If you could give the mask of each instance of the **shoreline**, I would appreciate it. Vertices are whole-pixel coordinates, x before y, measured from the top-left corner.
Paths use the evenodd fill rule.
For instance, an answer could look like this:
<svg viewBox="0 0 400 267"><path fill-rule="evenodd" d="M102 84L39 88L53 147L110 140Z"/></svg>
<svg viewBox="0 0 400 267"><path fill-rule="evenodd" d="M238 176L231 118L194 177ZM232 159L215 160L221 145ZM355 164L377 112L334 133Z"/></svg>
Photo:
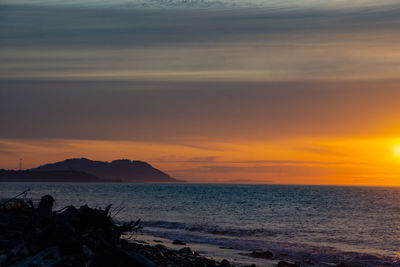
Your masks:
<svg viewBox="0 0 400 267"><path fill-rule="evenodd" d="M190 226L189 222L185 223L162 221L161 225L150 221L143 222L144 229L135 234L122 235L121 239L127 239L129 243L135 243L134 248L148 251L150 258L162 250L169 251L164 253L189 260L194 260L192 256L188 257L184 254L178 252L181 248L190 247L190 251L194 251L207 259L215 262L215 267L226 258L234 266L250 266L254 264L258 266L277 266L280 260L301 266L334 266L346 263L349 266L400 266L396 258L377 253L364 253L349 249L336 249L332 247L320 245L308 246L306 242L286 242L276 243L270 238L259 240L248 238L245 234L244 239L239 236L227 235L218 235L212 234L206 229ZM6 247L6 251L2 250L1 244L5 242L2 234L12 229L3 224L4 214L0 212L0 267L5 257L14 248ZM55 208L60 210L52 212L52 217L56 218L63 214L63 206L73 203L78 207L85 202L79 201L75 202L66 198L59 201ZM129 223L129 218L122 216L123 220L113 220L107 210L108 217L115 227ZM35 213L37 208L28 207L29 215L23 215L28 219ZM103 207L108 204L104 201L100 206L89 201L88 203L95 207ZM175 245L172 241L178 239L187 245ZM131 205L129 210L133 214L136 208ZM101 213L102 208L90 209ZM119 205L113 211L119 213ZM61 242L54 237L53 243ZM325 235L324 240L329 240L329 236ZM22 201L24 208L26 208L26 202ZM35 207L37 203L35 198L34 197ZM162 225L167 228L158 228ZM180 266L173 264L169 266ZM141 207L146 208L142 203ZM17 214L20 209L16 209ZM120 240L121 244L125 242Z"/></svg>
<svg viewBox="0 0 400 267"><path fill-rule="evenodd" d="M140 234L135 237L136 238L130 239L129 236L126 240L129 242L135 242L144 245L157 246L162 245L169 249L179 251L180 249L188 247L197 253L208 258L221 262L222 260L226 259L233 265L238 267L245 266L262 266L269 267L276 266L280 260L276 259L268 259L258 258L251 256L251 251L245 251L236 249L229 247L223 247L211 244L201 243L187 243L184 245L174 244L172 240L147 234Z"/></svg>
<svg viewBox="0 0 400 267"><path fill-rule="evenodd" d="M325 267L340 266L344 267L383 266L400 266L400 263L397 258L370 253L365 253L350 251L343 251L330 247L326 247L314 246L311 251L307 248L303 248L308 252L303 251L299 246L293 247L294 244L281 244L286 247L267 246L259 249L240 249L213 243L207 243L203 241L198 242L193 239L187 239L183 238L181 239L189 247L203 255L218 260L227 259L236 266L250 266L253 264L266 267L275 266L280 266L278 262L283 262L294 265L287 266L318 266ZM172 249L178 249L182 246L172 244L174 240L146 233L138 235L134 238L135 242L139 242L141 244L156 245L160 244Z"/></svg>
<svg viewBox="0 0 400 267"><path fill-rule="evenodd" d="M201 267L222 267L257 266L253 264L247 265L232 263L228 260L206 256L194 251L181 241L173 241L178 245L177 249L160 244L147 244L143 241L137 240L127 240L126 237L131 236L141 229L140 220L120 225L115 224L111 217L110 205L103 209L93 209L85 205L79 208L68 206L53 212L54 198L47 194L41 198L39 205L35 207L32 202L19 199L13 199L0 203L0 266L89 266L96 267L109 266L122 267L126 266L149 267L163 267L167 266L174 267L184 266ZM159 239L156 243L164 243Z"/></svg>

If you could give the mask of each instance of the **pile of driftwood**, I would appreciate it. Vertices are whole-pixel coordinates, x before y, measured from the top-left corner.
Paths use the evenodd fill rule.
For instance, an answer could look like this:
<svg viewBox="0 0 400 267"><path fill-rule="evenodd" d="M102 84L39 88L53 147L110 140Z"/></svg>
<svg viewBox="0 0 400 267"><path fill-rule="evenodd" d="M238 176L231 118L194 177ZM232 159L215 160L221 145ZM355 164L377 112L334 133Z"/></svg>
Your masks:
<svg viewBox="0 0 400 267"><path fill-rule="evenodd" d="M12 199L0 205L0 266L7 266L14 265L27 266L32 265L55 266L155 266L151 261L140 255L128 253L121 248L120 243L121 234L134 232L140 228L140 220L122 225L113 224L110 214L111 205L103 209L93 209L85 205L78 209L72 206L68 206L58 211L53 211L54 198L46 194L41 199L37 209L30 200L26 202L20 199Z"/></svg>
<svg viewBox="0 0 400 267"><path fill-rule="evenodd" d="M140 228L140 220L121 225L117 225L113 222L110 212L111 205L103 209L93 209L85 205L78 208L67 206L61 210L53 211L54 197L45 194L36 208L31 201L14 198L0 204L0 266L91 266L95 267L104 266L122 267L126 266L141 267L230 267L234 266L227 260L217 261L200 255L187 247L176 250L168 248L160 244L153 246L136 242L129 242L121 237L121 235L136 232Z"/></svg>

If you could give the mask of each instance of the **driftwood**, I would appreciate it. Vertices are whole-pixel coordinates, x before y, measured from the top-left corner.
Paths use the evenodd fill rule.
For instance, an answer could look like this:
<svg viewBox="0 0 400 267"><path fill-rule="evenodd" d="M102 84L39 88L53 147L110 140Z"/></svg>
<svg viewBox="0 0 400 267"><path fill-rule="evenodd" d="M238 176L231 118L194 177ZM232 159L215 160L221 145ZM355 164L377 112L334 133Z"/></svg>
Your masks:
<svg viewBox="0 0 400 267"><path fill-rule="evenodd" d="M134 223L135 222L130 222L130 223L119 226L115 226L115 230L118 232L119 236L126 233L130 233L135 232L143 228L140 225L141 220L139 219Z"/></svg>
<svg viewBox="0 0 400 267"><path fill-rule="evenodd" d="M40 202L36 211L39 217L42 217L49 218L53 215L52 210L53 206L55 201L53 197L49 195L46 195L41 198Z"/></svg>
<svg viewBox="0 0 400 267"><path fill-rule="evenodd" d="M48 195L42 198L36 209L32 202L24 204L30 212L10 211L4 212L0 211L0 266L60 266L104 267L108 266L119 267L131 266L136 267L229 267L233 266L226 259L220 262L204 257L186 247L176 250L172 250L160 244L152 246L119 238L123 234L134 233L141 228L140 220L121 225L116 224L112 221L111 204L104 209L93 209L85 205L78 208L72 206L68 206L53 212L54 199ZM118 208L112 211L114 217L122 209Z"/></svg>
<svg viewBox="0 0 400 267"><path fill-rule="evenodd" d="M6 266L16 264L23 264L30 257L34 257L52 248L59 254L58 265L83 266L109 266L110 262L114 266L137 266L150 267L155 266L150 260L127 253L120 248L120 236L125 233L131 233L140 229L140 220L117 226L112 220L110 213L111 204L104 209L91 209L86 205L76 208L72 206L67 206L57 211L53 211L54 199L51 195L45 195L41 199L37 208L33 207L30 215L25 214L16 216L12 214L0 214L2 224L8 231L13 230L16 234L11 235L5 231L0 231L0 245L0 256L6 251L7 258L0 259L0 266Z"/></svg>
<svg viewBox="0 0 400 267"><path fill-rule="evenodd" d="M28 190L25 190L19 194L11 198L10 198L2 203L0 205L0 209L4 207L9 203L15 200L19 197L22 196L26 197L27 194L30 189L26 189Z"/></svg>

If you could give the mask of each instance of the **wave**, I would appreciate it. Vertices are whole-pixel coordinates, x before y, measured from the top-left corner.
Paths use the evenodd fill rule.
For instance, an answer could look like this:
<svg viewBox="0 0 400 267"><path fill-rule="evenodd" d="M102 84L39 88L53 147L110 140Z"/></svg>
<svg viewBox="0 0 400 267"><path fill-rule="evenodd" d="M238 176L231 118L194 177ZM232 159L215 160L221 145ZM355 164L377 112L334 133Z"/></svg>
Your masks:
<svg viewBox="0 0 400 267"><path fill-rule="evenodd" d="M147 221L142 223L143 226L148 227L162 228L166 229L177 230L183 230L191 232L197 232L210 234L215 235L229 236L236 237L253 237L264 236L262 237L269 236L276 236L282 234L289 234L287 233L283 233L262 228L256 229L231 228L222 228L218 226L207 225L201 224L191 224L179 222L161 221Z"/></svg>

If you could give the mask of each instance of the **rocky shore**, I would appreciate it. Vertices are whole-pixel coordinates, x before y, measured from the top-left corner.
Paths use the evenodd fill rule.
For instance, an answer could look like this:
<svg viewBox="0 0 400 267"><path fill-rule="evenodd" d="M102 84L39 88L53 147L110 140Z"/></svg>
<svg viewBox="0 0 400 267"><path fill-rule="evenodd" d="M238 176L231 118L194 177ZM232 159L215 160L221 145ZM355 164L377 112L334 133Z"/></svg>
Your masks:
<svg viewBox="0 0 400 267"><path fill-rule="evenodd" d="M54 198L48 195L42 197L39 204L36 208L32 202L18 199L14 199L1 204L0 209L0 266L106 266L171 267L179 266L196 267L227 267L236 266L227 260L217 261L199 254L182 243L182 248L175 250L160 244L154 246L120 238L124 234L133 233L141 228L140 220L121 225L114 223L111 216L110 206L103 209L92 209L86 205L79 208L67 206L60 210L53 211Z"/></svg>

